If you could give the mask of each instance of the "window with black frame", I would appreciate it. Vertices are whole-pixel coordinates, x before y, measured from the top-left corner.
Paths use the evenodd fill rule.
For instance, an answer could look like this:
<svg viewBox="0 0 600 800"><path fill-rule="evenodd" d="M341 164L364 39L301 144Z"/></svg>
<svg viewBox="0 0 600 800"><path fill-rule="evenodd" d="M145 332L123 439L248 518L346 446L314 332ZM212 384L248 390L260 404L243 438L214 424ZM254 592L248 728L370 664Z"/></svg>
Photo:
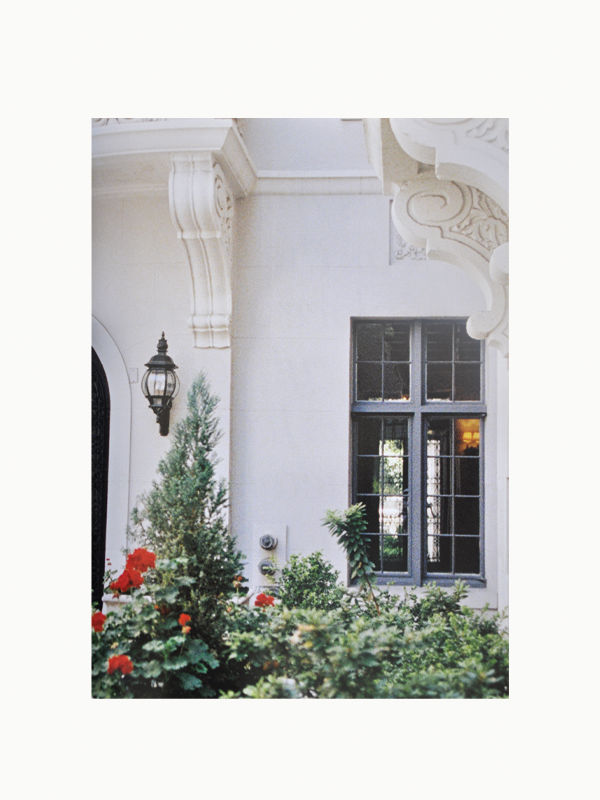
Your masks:
<svg viewBox="0 0 600 800"><path fill-rule="evenodd" d="M483 393L483 344L467 335L465 320L355 320L353 326L353 391L352 410L353 432L353 502L362 502L366 508L368 551L381 581L394 580L401 583L421 584L426 581L451 582L460 576L473 585L484 584L483 543L483 502L482 445L485 408Z"/></svg>

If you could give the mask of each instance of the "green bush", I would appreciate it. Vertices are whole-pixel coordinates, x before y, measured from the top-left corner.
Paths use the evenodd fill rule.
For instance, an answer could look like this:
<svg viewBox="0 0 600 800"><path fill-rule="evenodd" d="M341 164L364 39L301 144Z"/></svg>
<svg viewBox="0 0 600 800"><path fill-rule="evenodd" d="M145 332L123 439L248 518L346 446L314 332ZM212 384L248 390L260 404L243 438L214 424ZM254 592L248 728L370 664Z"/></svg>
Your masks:
<svg viewBox="0 0 600 800"><path fill-rule="evenodd" d="M339 572L334 569L333 565L324 559L321 550L304 557L296 554L291 555L286 565L282 568L278 588L278 595L282 604L288 608L311 608L325 610L338 608L345 591L337 583L339 579Z"/></svg>
<svg viewBox="0 0 600 800"><path fill-rule="evenodd" d="M171 577L167 586L154 587L150 569L146 575L147 583L132 591L118 611L112 612L97 620L98 629L92 633L92 695L98 698L133 697L144 698L160 697L214 696L214 692L205 682L206 673L218 666L218 662L198 632L200 622L192 616L182 624L179 617L188 612L187 593L190 578L185 575L186 558L157 561L156 568ZM132 671L124 674L119 668L110 674L111 660L116 656L126 656Z"/></svg>
<svg viewBox="0 0 600 800"><path fill-rule="evenodd" d="M366 614L357 606L346 606L337 610L291 609L280 606L263 610L239 609L229 635L230 658L244 665L245 686L238 690L237 695L258 698L407 698L503 697L508 693L508 647L499 616L489 617L460 605L459 599L464 589L460 585L449 594L432 585L421 599L409 596L403 600L386 595L378 613Z"/></svg>

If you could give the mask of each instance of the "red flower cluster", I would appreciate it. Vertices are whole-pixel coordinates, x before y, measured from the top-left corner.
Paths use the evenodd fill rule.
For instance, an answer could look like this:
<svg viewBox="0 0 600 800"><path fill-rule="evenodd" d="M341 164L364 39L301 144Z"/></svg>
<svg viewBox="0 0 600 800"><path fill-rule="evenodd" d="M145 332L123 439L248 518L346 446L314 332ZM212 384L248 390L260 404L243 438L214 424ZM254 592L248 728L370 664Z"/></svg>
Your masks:
<svg viewBox="0 0 600 800"><path fill-rule="evenodd" d="M178 619L178 624L182 626L191 621L191 617L187 614L183 613L180 615Z"/></svg>
<svg viewBox="0 0 600 800"><path fill-rule="evenodd" d="M133 664L128 655L117 655L109 658L108 665L108 673L111 674L119 669L123 675L130 674L133 670Z"/></svg>
<svg viewBox="0 0 600 800"><path fill-rule="evenodd" d="M128 555L125 569L121 575L114 581L110 584L110 588L114 591L116 595L127 591L131 588L139 588L143 582L143 578L142 573L149 568L155 568L156 558L155 554L143 548L138 548Z"/></svg>
<svg viewBox="0 0 600 800"><path fill-rule="evenodd" d="M92 614L92 627L95 632L100 632L103 630L103 626L106 619L106 615L99 611Z"/></svg>
<svg viewBox="0 0 600 800"><path fill-rule="evenodd" d="M257 596L255 600L255 606L259 607L274 606L274 597L260 592Z"/></svg>
<svg viewBox="0 0 600 800"><path fill-rule="evenodd" d="M155 554L143 548L138 548L128 555L126 565L127 568L134 569L142 573L146 571L149 568L155 568L156 560Z"/></svg>
<svg viewBox="0 0 600 800"><path fill-rule="evenodd" d="M118 579L114 581L110 584L110 587L116 594L128 591L131 588L139 588L143 582L143 576L138 570L126 567L125 569Z"/></svg>

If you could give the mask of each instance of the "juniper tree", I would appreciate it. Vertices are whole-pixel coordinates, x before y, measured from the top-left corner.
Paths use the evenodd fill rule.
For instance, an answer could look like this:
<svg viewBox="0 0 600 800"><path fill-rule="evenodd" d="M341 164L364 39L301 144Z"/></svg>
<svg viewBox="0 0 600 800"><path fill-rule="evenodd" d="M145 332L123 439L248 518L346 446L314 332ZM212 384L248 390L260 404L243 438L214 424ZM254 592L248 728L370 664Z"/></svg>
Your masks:
<svg viewBox="0 0 600 800"><path fill-rule="evenodd" d="M243 556L236 548L226 524L227 491L225 481L216 479L215 470L216 461L215 448L221 436L215 414L218 398L211 394L205 377L202 373L191 387L187 397L188 416L175 426L172 447L158 465L159 480L153 482L152 490L142 497L132 514L134 538L156 553L158 559L182 558L181 570L189 579L185 599L189 606L184 610L191 615L194 633L200 634L218 655L221 648L226 602L234 592L234 579L242 573ZM154 578L159 585L167 586L171 577L158 567Z"/></svg>

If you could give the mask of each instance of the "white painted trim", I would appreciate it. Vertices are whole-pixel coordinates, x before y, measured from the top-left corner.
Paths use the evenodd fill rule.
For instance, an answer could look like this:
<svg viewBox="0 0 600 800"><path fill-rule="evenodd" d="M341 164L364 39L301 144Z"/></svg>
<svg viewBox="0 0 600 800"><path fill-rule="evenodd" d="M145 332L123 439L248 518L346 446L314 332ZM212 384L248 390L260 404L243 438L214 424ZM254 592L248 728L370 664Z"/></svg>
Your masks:
<svg viewBox="0 0 600 800"><path fill-rule="evenodd" d="M106 539L106 557L110 559L115 570L125 565L122 550L127 546L127 528L129 516L129 488L131 417L131 393L129 379L125 363L119 350L113 339L101 323L92 317L92 345L102 364L108 382L110 397L110 426Z"/></svg>
<svg viewBox="0 0 600 800"><path fill-rule="evenodd" d="M373 173L355 170L333 171L329 172L309 171L270 171L264 170L257 173L257 180L251 193L257 195L301 195L372 194L381 195L382 187L379 178Z"/></svg>
<svg viewBox="0 0 600 800"><path fill-rule="evenodd" d="M250 156L233 119L166 119L168 120L134 121L92 127L93 175L93 187L105 193L119 193L123 185L143 187L166 186L168 179L171 155L179 153L213 154L225 173L231 190L235 197L243 197L250 191L256 179L256 172Z"/></svg>

